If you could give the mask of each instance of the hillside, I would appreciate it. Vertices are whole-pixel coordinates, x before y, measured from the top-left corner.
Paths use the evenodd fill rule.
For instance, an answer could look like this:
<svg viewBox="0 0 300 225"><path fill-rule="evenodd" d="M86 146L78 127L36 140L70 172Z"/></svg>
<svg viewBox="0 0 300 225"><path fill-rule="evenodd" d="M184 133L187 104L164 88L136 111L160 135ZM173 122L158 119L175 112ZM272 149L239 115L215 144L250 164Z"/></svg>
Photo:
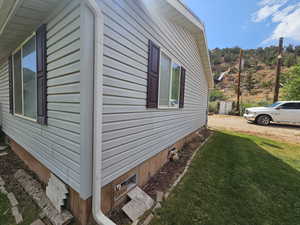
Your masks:
<svg viewBox="0 0 300 225"><path fill-rule="evenodd" d="M273 89L275 81L275 75L278 51L278 47L272 46L270 47L246 50L244 52L244 69L242 75L241 83L242 101L245 102L270 102L273 98ZM236 101L236 94L238 79L238 66L240 49L237 47L234 48L214 49L210 51L212 67L217 90L221 91L228 100ZM300 62L300 46L295 47L291 45L284 49L283 68L282 67L283 74L292 66Z"/></svg>

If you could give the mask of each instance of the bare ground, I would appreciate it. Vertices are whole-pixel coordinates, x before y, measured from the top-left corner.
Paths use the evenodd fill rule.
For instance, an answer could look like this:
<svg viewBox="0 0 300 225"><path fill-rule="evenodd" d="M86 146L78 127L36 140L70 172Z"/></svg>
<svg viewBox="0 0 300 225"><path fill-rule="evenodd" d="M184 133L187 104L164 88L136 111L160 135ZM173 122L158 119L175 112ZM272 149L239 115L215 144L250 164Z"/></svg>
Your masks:
<svg viewBox="0 0 300 225"><path fill-rule="evenodd" d="M273 123L269 126L260 126L253 123L247 122L244 118L240 117L232 116L216 115L212 115L214 116L209 116L209 120L208 124L210 129L221 129L237 131L261 136L271 138L271 139L283 141L298 144L300 144L300 125L296 125L282 124Z"/></svg>

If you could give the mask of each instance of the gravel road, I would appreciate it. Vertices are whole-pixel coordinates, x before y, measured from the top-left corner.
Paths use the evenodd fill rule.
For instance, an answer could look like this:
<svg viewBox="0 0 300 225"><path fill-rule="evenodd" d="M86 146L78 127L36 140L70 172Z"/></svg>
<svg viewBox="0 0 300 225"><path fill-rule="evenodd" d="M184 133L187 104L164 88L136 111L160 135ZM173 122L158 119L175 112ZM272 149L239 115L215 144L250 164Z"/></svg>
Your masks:
<svg viewBox="0 0 300 225"><path fill-rule="evenodd" d="M212 115L214 116L209 116L209 120L208 124L210 128L215 129L221 129L237 131L243 132L256 135L267 137L272 139L279 140L292 143L300 144L300 125L295 125L279 124L273 123L269 126L261 126L251 123L247 122L244 118L240 117L230 116L216 115Z"/></svg>

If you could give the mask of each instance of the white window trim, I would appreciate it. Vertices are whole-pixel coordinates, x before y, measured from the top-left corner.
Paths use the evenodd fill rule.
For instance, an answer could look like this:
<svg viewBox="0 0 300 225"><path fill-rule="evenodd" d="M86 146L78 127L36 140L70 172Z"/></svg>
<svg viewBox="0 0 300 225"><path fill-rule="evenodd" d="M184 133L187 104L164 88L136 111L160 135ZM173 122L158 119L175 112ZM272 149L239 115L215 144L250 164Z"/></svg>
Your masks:
<svg viewBox="0 0 300 225"><path fill-rule="evenodd" d="M35 119L24 115L24 92L23 94L24 89L23 84L24 86L23 79L23 47L32 37L36 36L36 32L33 32L30 36L23 41L12 53L12 65L13 86L13 108L14 116L31 121L37 123L37 118ZM23 115L15 112L15 82L14 63L14 58L15 54L20 50L21 54L21 72L22 90L22 109ZM37 50L36 41L35 43L35 48L37 52Z"/></svg>
<svg viewBox="0 0 300 225"><path fill-rule="evenodd" d="M159 78L158 95L158 109L172 110L178 110L180 107L180 99L181 75L181 71L182 67L180 63L174 58L169 56L170 55L166 53L166 51L161 49L160 52L159 69ZM160 70L161 60L162 54L164 54L171 60L170 69L171 72L170 77L170 82L169 99L169 103L170 103L171 96L172 92L172 75L173 71L172 68L173 64L176 64L180 66L179 83L179 88L178 86L179 92L178 103L176 106L172 106L169 104L169 106L161 105L160 104L160 97L161 77Z"/></svg>

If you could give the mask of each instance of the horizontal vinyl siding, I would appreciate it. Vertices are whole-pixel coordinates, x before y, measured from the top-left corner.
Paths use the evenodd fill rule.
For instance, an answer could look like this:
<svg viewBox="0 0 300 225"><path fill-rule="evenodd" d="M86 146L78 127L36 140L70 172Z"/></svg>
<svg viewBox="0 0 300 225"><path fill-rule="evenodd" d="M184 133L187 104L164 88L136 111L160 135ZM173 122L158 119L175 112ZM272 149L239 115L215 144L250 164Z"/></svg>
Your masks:
<svg viewBox="0 0 300 225"><path fill-rule="evenodd" d="M103 186L166 148L190 133L205 125L207 104L207 96L208 90L196 42L192 35L181 27L162 18L156 24L141 7L142 1L128 0L119 1L115 0L98 0L99 5L103 11L104 15L104 86L103 129ZM148 43L149 38L155 42L170 56L174 58L187 69L186 80L185 105L184 109L157 110L146 108Z"/></svg>
<svg viewBox="0 0 300 225"><path fill-rule="evenodd" d="M79 55L80 49L80 31L80 6L78 1L73 1L62 9L56 17L47 23L47 47L48 105L48 126L42 126L36 123L9 114L9 108L8 67L8 62L0 66L0 96L2 123L4 132L29 152L44 165L65 182L78 191L80 187L80 84L80 74L79 65L80 59Z"/></svg>

